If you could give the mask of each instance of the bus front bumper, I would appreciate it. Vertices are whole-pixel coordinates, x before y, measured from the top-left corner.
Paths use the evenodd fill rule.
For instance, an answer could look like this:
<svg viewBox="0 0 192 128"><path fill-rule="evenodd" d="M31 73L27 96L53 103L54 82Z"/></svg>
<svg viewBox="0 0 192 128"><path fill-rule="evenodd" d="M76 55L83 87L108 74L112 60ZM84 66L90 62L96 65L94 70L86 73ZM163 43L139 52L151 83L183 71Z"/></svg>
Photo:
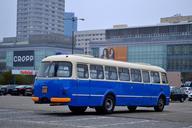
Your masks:
<svg viewBox="0 0 192 128"><path fill-rule="evenodd" d="M41 104L46 103L67 103L71 102L71 98L61 98L53 97L49 99L47 98L46 98L32 97L32 100L36 103L41 103L39 104L43 103Z"/></svg>

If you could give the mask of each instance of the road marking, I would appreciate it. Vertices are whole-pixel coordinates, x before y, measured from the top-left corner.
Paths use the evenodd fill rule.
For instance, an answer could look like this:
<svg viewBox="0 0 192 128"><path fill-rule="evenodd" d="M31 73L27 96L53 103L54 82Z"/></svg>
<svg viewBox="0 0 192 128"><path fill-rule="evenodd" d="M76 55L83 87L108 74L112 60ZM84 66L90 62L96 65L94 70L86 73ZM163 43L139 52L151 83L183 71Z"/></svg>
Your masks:
<svg viewBox="0 0 192 128"><path fill-rule="evenodd" d="M18 114L27 113L25 114L29 113L33 113L35 111L4 111L0 113L0 115L7 114L17 114L20 113Z"/></svg>
<svg viewBox="0 0 192 128"><path fill-rule="evenodd" d="M191 125L187 127L181 127L184 128L192 128L192 125Z"/></svg>
<svg viewBox="0 0 192 128"><path fill-rule="evenodd" d="M151 123L158 122L158 121L144 120L140 121L134 121L123 123L119 123L109 124L99 125L95 125L85 126L83 127L89 128L93 128L106 127L114 126L121 125L129 125L142 123L146 123L150 122Z"/></svg>
<svg viewBox="0 0 192 128"><path fill-rule="evenodd" d="M104 117L100 117L86 118L76 119L66 120L62 120L63 122L67 122L74 121L72 122L76 121L80 121L93 120L103 119L116 118L114 117L108 117L102 116ZM55 123L59 121L51 121L49 122L54 122Z"/></svg>

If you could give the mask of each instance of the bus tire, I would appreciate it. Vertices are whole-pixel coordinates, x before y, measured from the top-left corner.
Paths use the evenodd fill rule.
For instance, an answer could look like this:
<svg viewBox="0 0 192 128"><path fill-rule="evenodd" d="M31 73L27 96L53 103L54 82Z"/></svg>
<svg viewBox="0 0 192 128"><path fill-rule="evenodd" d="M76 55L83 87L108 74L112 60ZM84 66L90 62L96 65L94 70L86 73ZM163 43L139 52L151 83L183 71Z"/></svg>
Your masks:
<svg viewBox="0 0 192 128"><path fill-rule="evenodd" d="M162 112L164 108L165 104L165 100L162 95L158 100L157 106L154 106L154 110L157 112Z"/></svg>
<svg viewBox="0 0 192 128"><path fill-rule="evenodd" d="M115 106L115 97L112 95L110 94L106 96L104 100L103 105L100 107L95 107L95 109L97 113L108 114L113 113Z"/></svg>
<svg viewBox="0 0 192 128"><path fill-rule="evenodd" d="M128 106L129 111L132 112L136 111L137 106Z"/></svg>
<svg viewBox="0 0 192 128"><path fill-rule="evenodd" d="M71 112L73 113L80 114L85 112L87 108L88 107L78 107L72 106L68 106Z"/></svg>

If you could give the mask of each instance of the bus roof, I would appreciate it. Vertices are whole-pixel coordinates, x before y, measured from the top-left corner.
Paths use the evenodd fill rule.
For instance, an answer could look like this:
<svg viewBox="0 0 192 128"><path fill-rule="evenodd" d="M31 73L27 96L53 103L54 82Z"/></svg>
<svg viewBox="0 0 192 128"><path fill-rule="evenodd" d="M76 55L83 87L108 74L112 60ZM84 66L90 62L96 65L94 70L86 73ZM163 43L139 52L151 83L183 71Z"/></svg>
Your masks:
<svg viewBox="0 0 192 128"><path fill-rule="evenodd" d="M43 59L42 62L46 62L59 61L69 61L73 63L73 62L84 63L100 65L107 65L112 66L123 67L139 69L143 69L152 71L167 72L162 68L157 66L149 65L151 64L137 63L132 63L119 61L106 59L97 58L91 57L93 56L83 55L52 55L54 56L50 56Z"/></svg>

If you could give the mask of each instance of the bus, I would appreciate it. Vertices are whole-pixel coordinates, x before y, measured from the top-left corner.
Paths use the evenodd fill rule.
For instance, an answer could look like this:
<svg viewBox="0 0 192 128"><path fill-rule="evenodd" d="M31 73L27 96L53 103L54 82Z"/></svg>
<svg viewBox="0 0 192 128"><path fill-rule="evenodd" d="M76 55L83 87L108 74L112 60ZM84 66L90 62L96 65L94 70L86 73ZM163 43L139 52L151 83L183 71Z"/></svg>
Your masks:
<svg viewBox="0 0 192 128"><path fill-rule="evenodd" d="M169 105L170 95L170 89L167 78L165 70L159 67L147 64L131 63L111 60L96 58L90 56L76 55L53 55L55 56L50 56L43 59L38 73L34 85L34 93L32 99L36 104L48 104L52 106L61 105L67 105L72 113L81 113L85 112L88 107L93 108L99 113L113 113L115 106L127 106L130 111L135 111L137 107L154 107L155 111L159 112L163 111L165 105Z"/></svg>

